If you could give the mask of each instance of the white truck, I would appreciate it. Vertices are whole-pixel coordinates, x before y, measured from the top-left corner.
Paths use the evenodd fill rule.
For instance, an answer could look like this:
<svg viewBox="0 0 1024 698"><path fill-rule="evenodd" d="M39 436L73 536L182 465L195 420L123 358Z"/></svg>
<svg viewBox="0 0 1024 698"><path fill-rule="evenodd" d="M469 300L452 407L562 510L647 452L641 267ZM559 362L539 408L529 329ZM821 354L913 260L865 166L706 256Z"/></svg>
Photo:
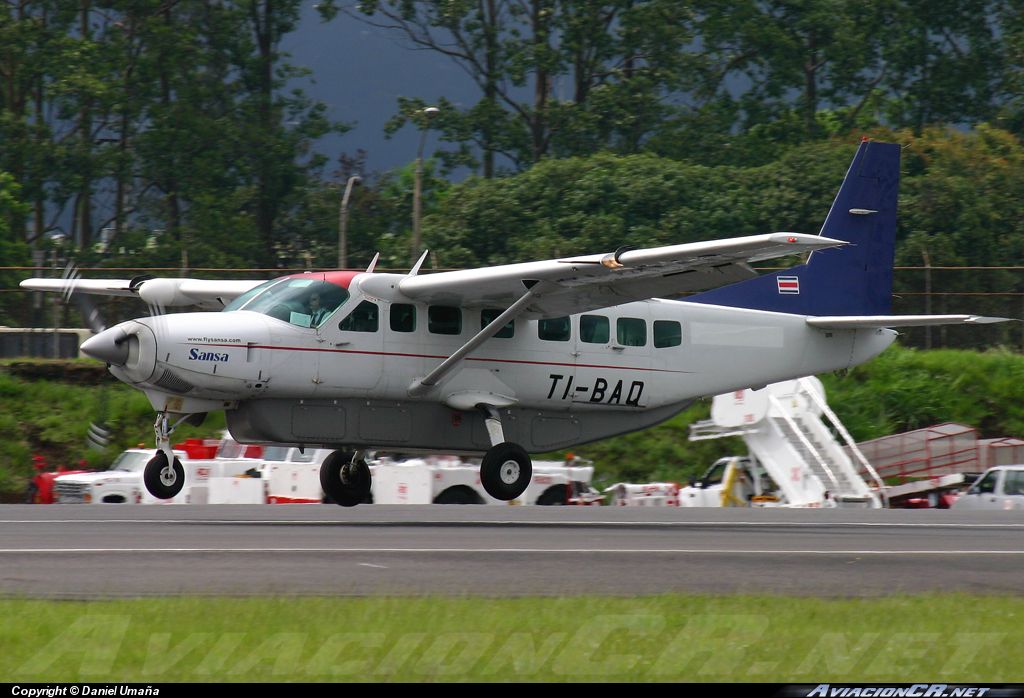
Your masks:
<svg viewBox="0 0 1024 698"><path fill-rule="evenodd" d="M329 449L320 449L277 446L265 446L263 452L262 475L265 488L265 502L272 504L305 504L320 503L324 501L324 493L321 486L319 473L322 463L333 451Z"/></svg>
<svg viewBox="0 0 1024 698"><path fill-rule="evenodd" d="M954 502L951 508L957 510L1009 510L1024 511L1024 465L1005 465L991 468L984 473L973 483L969 489Z"/></svg>
<svg viewBox="0 0 1024 698"><path fill-rule="evenodd" d="M747 456L730 456L718 459L701 478L680 489L678 493L678 505L682 507L772 506L779 506L782 502L780 489L764 467L754 458Z"/></svg>
<svg viewBox="0 0 1024 698"><path fill-rule="evenodd" d="M670 482L659 482L640 484L618 483L607 488L604 493L611 495L611 505L618 506L718 507L733 506L778 506L780 501L778 488L766 471L755 459L743 456L729 456L717 460L702 477L685 486Z"/></svg>
<svg viewBox="0 0 1024 698"><path fill-rule="evenodd" d="M107 471L85 472L58 476L54 482L56 503L116 504L191 503L193 499L201 496L205 500L205 489L210 473L207 466L192 467L184 451L175 450L176 457L180 459L186 470L186 486L177 496L169 500L158 500L148 493L143 483L143 470L156 451L152 449L129 449L118 456Z"/></svg>
<svg viewBox="0 0 1024 698"><path fill-rule="evenodd" d="M174 454L185 470L185 484L181 492L172 499L162 501L150 495L143 482L143 472L146 464L157 452L153 449L128 449L117 457L107 471L85 472L58 476L53 483L57 503L132 504L195 504L222 503L224 499L217 486L220 482L244 483L250 490L259 492L258 502L264 502L262 483L254 468L263 462L262 458L255 458L252 447L242 447L229 439L222 440L218 446L216 440L191 440L175 445ZM256 481L244 482L240 479L247 472L257 475ZM245 501L251 500L253 496L246 496Z"/></svg>
<svg viewBox="0 0 1024 698"><path fill-rule="evenodd" d="M432 456L398 461L383 458L371 466L373 473L373 498L375 503L384 504L526 504L534 505L599 504L604 498L590 486L594 470L592 463L571 457L566 461L534 461L531 481L525 492L517 499L507 502L492 498L485 492L480 482L478 465L465 462L455 456Z"/></svg>

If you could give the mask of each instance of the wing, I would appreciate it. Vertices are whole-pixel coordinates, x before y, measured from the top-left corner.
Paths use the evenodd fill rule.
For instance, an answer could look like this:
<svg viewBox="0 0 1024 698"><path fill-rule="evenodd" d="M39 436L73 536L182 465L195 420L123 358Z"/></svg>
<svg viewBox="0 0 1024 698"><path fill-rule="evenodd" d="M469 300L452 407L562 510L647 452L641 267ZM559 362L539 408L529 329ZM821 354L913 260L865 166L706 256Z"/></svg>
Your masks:
<svg viewBox="0 0 1024 698"><path fill-rule="evenodd" d="M756 276L748 263L842 245L842 241L824 237L789 233L775 233L729 239L632 250L621 250L611 253L407 277L398 282L403 295L426 303L503 308L508 307L524 294L527 286L537 286L535 297L528 307L531 314L550 317L576 313L650 298L713 288Z"/></svg>
<svg viewBox="0 0 1024 698"><path fill-rule="evenodd" d="M21 288L40 291L58 292L68 295L75 293L114 296L137 296L147 303L163 307L192 306L209 309L219 309L238 296L264 282L264 280L206 280L186 278L137 278L131 280L119 279L79 279L31 278L21 282Z"/></svg>

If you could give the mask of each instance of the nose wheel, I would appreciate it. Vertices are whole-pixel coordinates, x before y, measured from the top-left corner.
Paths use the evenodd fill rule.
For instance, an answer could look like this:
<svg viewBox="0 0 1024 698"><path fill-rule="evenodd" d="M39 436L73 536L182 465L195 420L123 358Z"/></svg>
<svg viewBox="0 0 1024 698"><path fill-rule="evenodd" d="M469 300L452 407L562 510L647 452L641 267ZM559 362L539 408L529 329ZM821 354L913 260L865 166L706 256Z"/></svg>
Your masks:
<svg viewBox="0 0 1024 698"><path fill-rule="evenodd" d="M144 471L144 483L147 489L154 497L164 500L171 499L181 492L185 479L184 469L179 459L175 456L170 463L164 451L158 451L147 464Z"/></svg>
<svg viewBox="0 0 1024 698"><path fill-rule="evenodd" d="M326 458L320 469L321 486L330 501L345 507L350 507L370 500L372 480L371 473L361 451L355 453L339 451L335 451Z"/></svg>
<svg viewBox="0 0 1024 698"><path fill-rule="evenodd" d="M181 423L195 417L189 414L181 415L174 423L170 423L167 412L160 412L154 425L157 451L147 464L143 473L143 481L146 488L152 496L162 500L171 499L181 492L185 483L185 473L180 460L174 455L170 445L170 436Z"/></svg>

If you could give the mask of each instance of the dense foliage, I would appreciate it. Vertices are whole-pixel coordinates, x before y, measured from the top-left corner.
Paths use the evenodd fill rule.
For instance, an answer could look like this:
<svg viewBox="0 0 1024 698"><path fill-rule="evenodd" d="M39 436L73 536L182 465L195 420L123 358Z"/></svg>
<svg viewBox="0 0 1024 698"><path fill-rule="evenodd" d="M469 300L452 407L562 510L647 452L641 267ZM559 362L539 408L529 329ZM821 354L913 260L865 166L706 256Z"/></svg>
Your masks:
<svg viewBox="0 0 1024 698"><path fill-rule="evenodd" d="M430 161L424 191L437 265L529 259L540 251L597 250L611 243L676 241L777 228L813 230L819 222L858 135L866 132L907 144L901 255L903 263L1009 265L1019 258L1020 133L1024 132L1024 7L1008 0L883 0L879 2L743 0L727 2L656 0L366 0L355 4L325 0L317 5L325 22L367 22L415 49L440 52L459 64L479 87L479 101L456 106L439 83L402 97L388 132L410 122L435 131L444 144ZM345 131L300 91L309 75L280 50L281 40L299 26L299 0L84 0L7 0L0 9L0 173L0 248L0 267L74 256L80 263L113 267L331 267L337 258L338 194L350 174L364 175L352 203L349 259L357 266L381 249L383 266L408 265L413 168L370 174L357 144L331 169L315 141L328 130ZM468 166L489 182L450 183L451 168ZM987 277L983 290L1017 283L1009 272ZM27 322L4 303L0 320ZM443 106L436 119L422 119L426 104ZM953 290L974 283L941 278Z"/></svg>

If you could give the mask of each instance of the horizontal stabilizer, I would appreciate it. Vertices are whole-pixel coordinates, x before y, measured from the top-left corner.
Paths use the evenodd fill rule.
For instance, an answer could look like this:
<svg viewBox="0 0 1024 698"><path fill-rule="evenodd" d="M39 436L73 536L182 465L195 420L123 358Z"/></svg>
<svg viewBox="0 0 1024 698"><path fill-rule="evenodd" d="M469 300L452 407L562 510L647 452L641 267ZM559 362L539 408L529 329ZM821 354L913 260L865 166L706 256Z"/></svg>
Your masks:
<svg viewBox="0 0 1024 698"><path fill-rule="evenodd" d="M1011 321L1011 318L990 317L982 316L956 314L958 315L908 315L898 316L894 315L866 316L823 316L806 318L807 324L818 329L841 329L886 328L924 326L970 324L984 324Z"/></svg>

